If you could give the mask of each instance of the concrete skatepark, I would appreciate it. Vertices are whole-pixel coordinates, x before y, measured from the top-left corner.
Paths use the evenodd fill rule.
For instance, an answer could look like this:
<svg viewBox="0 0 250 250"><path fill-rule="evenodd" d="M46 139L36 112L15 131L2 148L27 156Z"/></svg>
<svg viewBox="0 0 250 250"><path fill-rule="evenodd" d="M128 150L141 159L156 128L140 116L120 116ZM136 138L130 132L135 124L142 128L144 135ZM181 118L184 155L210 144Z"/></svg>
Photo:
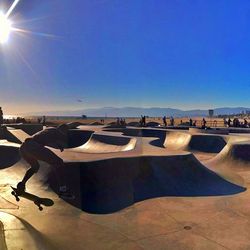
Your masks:
<svg viewBox="0 0 250 250"><path fill-rule="evenodd" d="M39 173L28 182L27 191L52 199L56 205L46 208L41 213L32 202L22 199L18 204L10 193L10 186L15 185L23 176L28 165L19 157L18 149L21 143L28 137L43 127L23 126L9 127L1 131L0 155L1 177L0 218L2 249L168 249L250 249L250 208L248 187L250 179L250 129L231 130L224 128L217 128L216 130L147 128L104 126L79 126L69 132L69 147L62 152L56 149L50 149L65 161L65 166L61 170L66 177L66 181L76 198L72 200L60 200L55 192L56 188L55 179L48 166L43 162Z"/></svg>

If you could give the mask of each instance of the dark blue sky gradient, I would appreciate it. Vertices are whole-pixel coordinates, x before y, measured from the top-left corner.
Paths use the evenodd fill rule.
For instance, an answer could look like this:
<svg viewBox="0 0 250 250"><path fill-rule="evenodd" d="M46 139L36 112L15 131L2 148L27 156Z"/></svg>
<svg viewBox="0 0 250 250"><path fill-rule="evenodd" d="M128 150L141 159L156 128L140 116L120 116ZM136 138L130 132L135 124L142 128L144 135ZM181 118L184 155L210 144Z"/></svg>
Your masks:
<svg viewBox="0 0 250 250"><path fill-rule="evenodd" d="M1 105L10 113L26 111L65 110L107 106L172 107L185 109L194 108L210 108L226 106L250 106L249 92L250 88L250 2L229 0L168 0L70 0L50 0L36 1L21 0L11 18L16 21L15 26L37 32L53 34L56 38L48 38L37 34L22 36L12 33L9 44L0 48L0 95ZM80 98L84 102L76 102Z"/></svg>

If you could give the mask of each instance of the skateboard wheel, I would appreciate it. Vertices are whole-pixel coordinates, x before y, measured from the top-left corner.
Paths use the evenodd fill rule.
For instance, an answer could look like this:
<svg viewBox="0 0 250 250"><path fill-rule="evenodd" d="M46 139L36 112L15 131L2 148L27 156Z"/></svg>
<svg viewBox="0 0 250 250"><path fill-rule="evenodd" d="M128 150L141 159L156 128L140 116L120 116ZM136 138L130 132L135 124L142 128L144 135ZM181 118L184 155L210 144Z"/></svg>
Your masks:
<svg viewBox="0 0 250 250"><path fill-rule="evenodd" d="M20 201L20 198L16 197L16 201Z"/></svg>
<svg viewBox="0 0 250 250"><path fill-rule="evenodd" d="M42 211L43 209L43 207L39 207L39 210Z"/></svg>
<svg viewBox="0 0 250 250"><path fill-rule="evenodd" d="M13 195L15 195L15 192L13 191L10 193Z"/></svg>

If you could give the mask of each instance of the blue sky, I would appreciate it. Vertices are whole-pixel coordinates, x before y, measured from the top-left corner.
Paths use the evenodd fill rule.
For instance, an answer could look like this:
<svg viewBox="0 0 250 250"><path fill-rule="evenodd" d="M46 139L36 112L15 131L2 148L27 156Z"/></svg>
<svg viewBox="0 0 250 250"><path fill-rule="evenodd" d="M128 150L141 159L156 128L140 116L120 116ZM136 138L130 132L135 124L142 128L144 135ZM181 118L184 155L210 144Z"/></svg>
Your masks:
<svg viewBox="0 0 250 250"><path fill-rule="evenodd" d="M119 107L127 106L148 107L169 107L186 109L197 108L211 108L229 106L250 106L249 92L250 88L250 2L242 0L238 1L230 0L91 0L35 0L31 1L21 0L10 17L15 27L32 31L33 34L22 35L18 33L11 34L8 44L0 45L0 104L7 113L19 113L48 110L71 110L84 108L110 106ZM13 1L0 1L0 9L6 11ZM51 34L55 37L41 35L37 33Z"/></svg>

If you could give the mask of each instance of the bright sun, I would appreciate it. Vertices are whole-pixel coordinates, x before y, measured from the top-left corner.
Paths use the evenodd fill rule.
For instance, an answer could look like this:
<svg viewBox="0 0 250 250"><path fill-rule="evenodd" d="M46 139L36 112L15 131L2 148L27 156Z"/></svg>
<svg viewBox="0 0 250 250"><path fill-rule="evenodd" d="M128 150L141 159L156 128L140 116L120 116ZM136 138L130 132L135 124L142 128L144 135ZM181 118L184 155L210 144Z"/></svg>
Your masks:
<svg viewBox="0 0 250 250"><path fill-rule="evenodd" d="M11 30L11 23L3 13L0 13L0 43L6 43L8 41Z"/></svg>

